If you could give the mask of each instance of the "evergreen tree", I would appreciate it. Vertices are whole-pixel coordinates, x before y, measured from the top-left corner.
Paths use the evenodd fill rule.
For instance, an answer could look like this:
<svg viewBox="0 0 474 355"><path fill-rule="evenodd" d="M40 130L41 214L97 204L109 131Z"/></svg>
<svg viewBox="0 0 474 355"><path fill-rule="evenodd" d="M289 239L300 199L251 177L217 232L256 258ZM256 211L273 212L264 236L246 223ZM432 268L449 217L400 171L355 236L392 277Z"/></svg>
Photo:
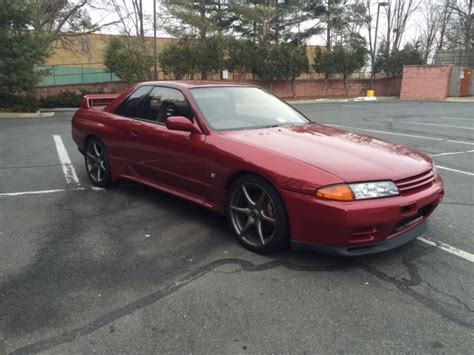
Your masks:
<svg viewBox="0 0 474 355"><path fill-rule="evenodd" d="M2 1L2 5L0 8L0 101L5 101L8 96L30 90L34 86L40 82L42 72L35 70L35 66L44 62L48 55L48 42L46 36L30 31L32 19L32 9L31 2L26 0Z"/></svg>
<svg viewBox="0 0 474 355"><path fill-rule="evenodd" d="M153 64L153 57L145 52L143 49L143 43L140 38L115 38L110 40L106 49L104 57L104 62L108 70L112 72L130 84L136 82L145 80L149 77L150 69Z"/></svg>
<svg viewBox="0 0 474 355"><path fill-rule="evenodd" d="M365 40L360 35L352 33L343 40L336 43L331 49L323 51L319 51L316 57L314 65L315 70L319 73L334 74L340 74L343 78L346 97L348 95L347 78L353 73L364 67L366 63L368 52Z"/></svg>

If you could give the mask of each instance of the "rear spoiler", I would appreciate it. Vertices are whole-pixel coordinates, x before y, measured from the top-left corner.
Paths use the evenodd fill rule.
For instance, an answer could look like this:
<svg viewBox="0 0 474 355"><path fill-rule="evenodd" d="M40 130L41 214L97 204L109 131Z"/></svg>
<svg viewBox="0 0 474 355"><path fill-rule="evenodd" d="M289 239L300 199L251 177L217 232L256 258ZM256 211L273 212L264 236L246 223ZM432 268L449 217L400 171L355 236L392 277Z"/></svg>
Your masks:
<svg viewBox="0 0 474 355"><path fill-rule="evenodd" d="M92 109L101 110L113 102L120 94L93 94L89 95L84 96L82 101L80 107L86 109Z"/></svg>

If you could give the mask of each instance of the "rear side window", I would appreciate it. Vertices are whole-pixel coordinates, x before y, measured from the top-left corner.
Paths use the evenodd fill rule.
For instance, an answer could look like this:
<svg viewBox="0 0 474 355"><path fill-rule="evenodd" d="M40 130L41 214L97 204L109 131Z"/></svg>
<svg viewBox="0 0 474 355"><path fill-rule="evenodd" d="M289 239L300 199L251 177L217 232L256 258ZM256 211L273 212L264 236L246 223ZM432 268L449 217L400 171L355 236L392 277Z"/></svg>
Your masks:
<svg viewBox="0 0 474 355"><path fill-rule="evenodd" d="M160 123L165 123L167 117L174 116L184 116L191 120L193 119L193 112L182 92L180 90L163 87L155 87L144 99L140 109L136 117Z"/></svg>
<svg viewBox="0 0 474 355"><path fill-rule="evenodd" d="M132 93L118 108L115 113L118 115L129 117L136 117L141 104L146 95L152 90L153 86L141 86Z"/></svg>

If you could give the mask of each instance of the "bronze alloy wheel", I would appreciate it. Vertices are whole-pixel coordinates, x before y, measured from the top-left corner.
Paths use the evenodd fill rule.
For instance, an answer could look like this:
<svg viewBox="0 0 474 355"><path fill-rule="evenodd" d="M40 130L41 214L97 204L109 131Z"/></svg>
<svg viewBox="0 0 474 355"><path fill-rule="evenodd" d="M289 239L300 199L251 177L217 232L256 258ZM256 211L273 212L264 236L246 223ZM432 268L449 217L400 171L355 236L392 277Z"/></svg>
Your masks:
<svg viewBox="0 0 474 355"><path fill-rule="evenodd" d="M286 248L289 244L290 237L288 220L285 208L281 199L277 191L266 180L254 175L247 175L240 178L232 184L229 193L229 197L227 203L227 214L230 225L241 244L250 250L264 254L272 252Z"/></svg>

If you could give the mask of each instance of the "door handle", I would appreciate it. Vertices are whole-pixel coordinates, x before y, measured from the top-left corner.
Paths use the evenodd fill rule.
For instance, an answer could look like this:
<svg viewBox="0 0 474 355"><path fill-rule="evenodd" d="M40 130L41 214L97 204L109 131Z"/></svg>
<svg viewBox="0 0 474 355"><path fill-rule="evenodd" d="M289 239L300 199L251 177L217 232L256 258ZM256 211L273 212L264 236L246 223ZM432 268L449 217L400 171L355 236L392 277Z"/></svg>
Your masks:
<svg viewBox="0 0 474 355"><path fill-rule="evenodd" d="M139 132L136 130L132 129L131 131L131 135L134 136L139 136Z"/></svg>

